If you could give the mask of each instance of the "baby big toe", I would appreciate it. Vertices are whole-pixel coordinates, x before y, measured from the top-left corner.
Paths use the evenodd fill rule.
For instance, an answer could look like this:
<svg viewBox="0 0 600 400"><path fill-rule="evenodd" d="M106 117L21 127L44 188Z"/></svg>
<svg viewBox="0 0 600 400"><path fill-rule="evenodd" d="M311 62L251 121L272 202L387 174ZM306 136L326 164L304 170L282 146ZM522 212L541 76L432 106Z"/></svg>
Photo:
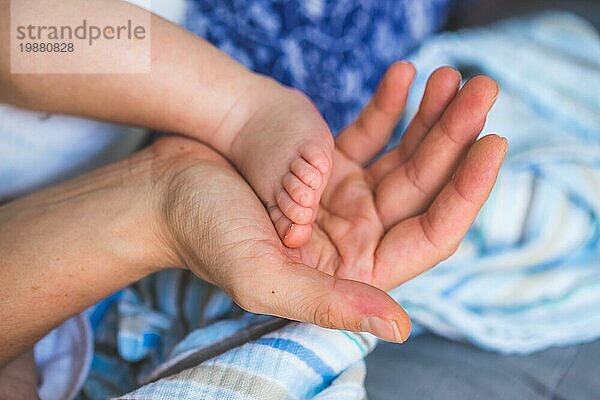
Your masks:
<svg viewBox="0 0 600 400"><path fill-rule="evenodd" d="M287 234L281 239L284 245L290 248L295 248L299 247L307 242L310 238L312 230L312 224L300 225L295 224L290 227Z"/></svg>
<svg viewBox="0 0 600 400"><path fill-rule="evenodd" d="M315 199L314 189L309 186L300 180L297 176L290 172L284 176L283 181L283 185L285 189L291 198L297 203L301 206L306 207L313 207Z"/></svg>
<svg viewBox="0 0 600 400"><path fill-rule="evenodd" d="M295 248L300 246L307 242L310 237L312 230L312 225L310 224L303 225L295 224L283 214L279 207L273 207L269 210L269 214L273 222L278 235L285 246L291 248Z"/></svg>

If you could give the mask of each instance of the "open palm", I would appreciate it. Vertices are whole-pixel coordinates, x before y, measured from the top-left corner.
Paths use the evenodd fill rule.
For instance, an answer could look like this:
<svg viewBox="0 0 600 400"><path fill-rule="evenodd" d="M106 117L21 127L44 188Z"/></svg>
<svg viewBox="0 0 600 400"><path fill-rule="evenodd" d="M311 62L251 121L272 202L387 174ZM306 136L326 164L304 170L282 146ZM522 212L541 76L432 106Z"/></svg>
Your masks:
<svg viewBox="0 0 600 400"><path fill-rule="evenodd" d="M338 137L332 177L321 205L311 242L299 250L297 255L302 261L338 278L362 281L387 290L428 269L452 254L464 236L491 190L506 149L505 141L495 135L486 137L473 145L484 124L488 112L497 94L497 86L491 79L482 76L471 79L459 93L460 75L450 68L439 69L430 78L420 110L408 128L400 145L372 163L372 159L387 142L404 106L409 85L414 73L412 66L400 62L390 69L373 99L359 118Z"/></svg>
<svg viewBox="0 0 600 400"><path fill-rule="evenodd" d="M506 151L506 141L494 134L475 141L498 92L497 85L487 77L475 77L459 90L460 75L452 69L443 67L432 74L418 113L409 126L400 145L371 163L372 159L386 143L403 111L409 87L415 72L411 64L397 63L390 68L373 98L356 121L337 137L331 179L323 196L310 241L297 249L284 248L263 209L249 188L225 162L213 154L203 158L216 160L218 165L203 169L205 175L192 173L197 182L180 185L187 194L188 188L210 179L217 182L209 199L217 203L209 230L196 227L197 219L189 219L189 213L182 213L178 220L188 220L190 224L179 238L180 253L191 255L184 262L199 276L224 288L238 304L250 311L275 315L328 327L357 331L369 331L387 340L403 342L410 333L409 317L385 292L431 267L452 254L464 236L490 192ZM206 249L207 242L215 246L211 253L220 256L208 259L194 249ZM293 227L289 234L294 235L306 226Z"/></svg>

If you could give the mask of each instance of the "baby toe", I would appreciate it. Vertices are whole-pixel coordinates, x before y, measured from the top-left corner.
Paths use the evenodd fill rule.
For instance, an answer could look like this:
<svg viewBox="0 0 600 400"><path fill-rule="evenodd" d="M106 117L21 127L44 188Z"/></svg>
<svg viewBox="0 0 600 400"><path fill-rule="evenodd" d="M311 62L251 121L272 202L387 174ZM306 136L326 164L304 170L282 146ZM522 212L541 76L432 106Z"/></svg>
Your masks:
<svg viewBox="0 0 600 400"><path fill-rule="evenodd" d="M322 174L327 174L330 169L330 161L325 152L319 147L315 145L310 144L305 146L300 149L300 155L310 164L315 168Z"/></svg>
<svg viewBox="0 0 600 400"><path fill-rule="evenodd" d="M273 222L276 231L281 240L285 244L284 240L295 224L288 218L283 214L278 206L273 206L268 210L270 218Z"/></svg>
<svg viewBox="0 0 600 400"><path fill-rule="evenodd" d="M293 224L288 230L287 234L281 239L284 245L290 248L295 248L299 247L307 242L310 238L312 230L312 225L310 224L301 225L297 224Z"/></svg>
<svg viewBox="0 0 600 400"><path fill-rule="evenodd" d="M323 179L323 175L316 168L303 158L299 158L291 162L290 168L291 172L297 177L305 184L312 188L312 189L317 190L321 187Z"/></svg>
<svg viewBox="0 0 600 400"><path fill-rule="evenodd" d="M283 179L283 185L285 189L290 196L295 202L304 207L312 207L314 203L315 195L314 190L309 186L300 180L297 176L292 173L287 173Z"/></svg>
<svg viewBox="0 0 600 400"><path fill-rule="evenodd" d="M291 248L296 248L306 243L310 238L312 230L312 224L307 224L303 225L295 224L283 214L279 207L274 206L269 209L269 214L279 237L285 246Z"/></svg>
<svg viewBox="0 0 600 400"><path fill-rule="evenodd" d="M280 190L276 197L276 201L283 214L290 219L293 223L298 224L308 224L312 222L313 212L311 208L304 207L299 204L293 200L289 194L284 190Z"/></svg>

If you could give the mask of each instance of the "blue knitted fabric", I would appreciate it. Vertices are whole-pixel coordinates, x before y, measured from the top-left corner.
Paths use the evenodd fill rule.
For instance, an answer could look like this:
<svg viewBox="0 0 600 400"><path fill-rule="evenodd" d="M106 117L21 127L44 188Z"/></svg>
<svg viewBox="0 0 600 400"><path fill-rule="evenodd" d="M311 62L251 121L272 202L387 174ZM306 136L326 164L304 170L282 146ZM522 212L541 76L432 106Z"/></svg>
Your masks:
<svg viewBox="0 0 600 400"><path fill-rule="evenodd" d="M252 70L272 77L307 94L315 103L335 133L353 119L369 98L381 77L391 63L404 57L429 34L442 26L452 0L339 0L250 0L193 0L188 2L186 27L215 45Z"/></svg>

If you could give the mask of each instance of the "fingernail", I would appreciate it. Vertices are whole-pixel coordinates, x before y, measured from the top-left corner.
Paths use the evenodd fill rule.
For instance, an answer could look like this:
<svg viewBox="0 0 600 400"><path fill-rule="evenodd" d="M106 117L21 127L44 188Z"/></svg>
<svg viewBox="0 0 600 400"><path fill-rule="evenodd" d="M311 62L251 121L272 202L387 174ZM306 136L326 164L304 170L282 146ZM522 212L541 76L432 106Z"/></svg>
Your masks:
<svg viewBox="0 0 600 400"><path fill-rule="evenodd" d="M404 65L412 67L413 70L416 71L416 66L411 62L407 60L403 60L399 61L399 63Z"/></svg>
<svg viewBox="0 0 600 400"><path fill-rule="evenodd" d="M495 103L500 94L501 90L500 84L498 82L494 80L495 86L496 84L497 89L496 93L493 99L493 103Z"/></svg>
<svg viewBox="0 0 600 400"><path fill-rule="evenodd" d="M459 88L460 86L463 81L463 76L461 72L456 68L454 66L450 66L456 73L459 78L457 87L458 86Z"/></svg>
<svg viewBox="0 0 600 400"><path fill-rule="evenodd" d="M385 320L378 317L366 317L361 321L360 326L361 330L366 331L386 341L399 343L403 343L404 341L397 324L391 320Z"/></svg>
<svg viewBox="0 0 600 400"><path fill-rule="evenodd" d="M500 137L502 138L504 142L504 146L503 151L504 155L506 155L508 151L509 144L508 143L508 139L505 137Z"/></svg>
<svg viewBox="0 0 600 400"><path fill-rule="evenodd" d="M507 153L508 151L508 139L505 137L499 135L495 135L502 141L502 150L501 154L503 158Z"/></svg>

